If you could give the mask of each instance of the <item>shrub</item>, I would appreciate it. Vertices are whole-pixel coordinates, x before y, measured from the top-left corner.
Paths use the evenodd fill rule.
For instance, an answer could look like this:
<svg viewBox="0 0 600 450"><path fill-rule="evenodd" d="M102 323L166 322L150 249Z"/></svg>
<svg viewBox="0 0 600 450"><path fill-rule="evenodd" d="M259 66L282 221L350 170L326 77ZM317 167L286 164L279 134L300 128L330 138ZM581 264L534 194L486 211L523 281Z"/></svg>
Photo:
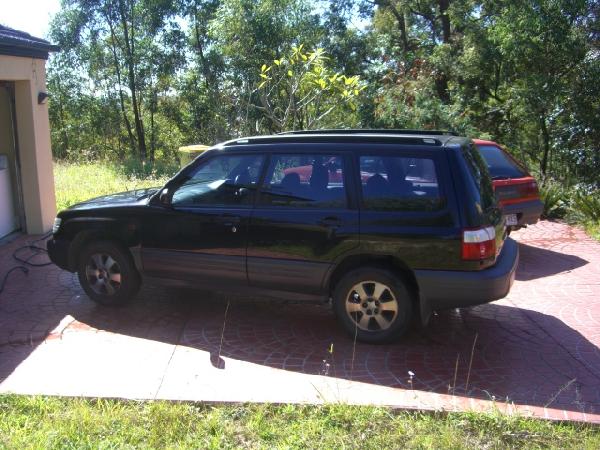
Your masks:
<svg viewBox="0 0 600 450"><path fill-rule="evenodd" d="M540 187L540 196L544 206L542 214L542 218L562 218L568 213L569 197L569 192L564 188L558 184L553 182L549 182Z"/></svg>
<svg viewBox="0 0 600 450"><path fill-rule="evenodd" d="M597 190L589 194L585 194L580 192L575 195L572 200L572 205L571 207L575 215L579 216L582 220L591 222L596 224L600 223L600 190Z"/></svg>

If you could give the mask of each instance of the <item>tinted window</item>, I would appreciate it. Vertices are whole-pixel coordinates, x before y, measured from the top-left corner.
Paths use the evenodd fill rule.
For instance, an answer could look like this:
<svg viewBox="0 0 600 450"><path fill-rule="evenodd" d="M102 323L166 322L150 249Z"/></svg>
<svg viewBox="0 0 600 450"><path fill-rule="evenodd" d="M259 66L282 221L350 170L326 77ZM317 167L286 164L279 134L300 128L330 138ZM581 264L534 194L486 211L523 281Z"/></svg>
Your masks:
<svg viewBox="0 0 600 450"><path fill-rule="evenodd" d="M346 208L346 196L343 172L343 160L341 156L327 155L273 155L271 160L260 201L262 205L296 207L303 208L307 207L318 208Z"/></svg>
<svg viewBox="0 0 600 450"><path fill-rule="evenodd" d="M486 164L479 151L476 150L474 145L470 145L462 148L463 157L472 176L472 180L480 200L481 207L485 210L494 204L495 200L491 179Z"/></svg>
<svg viewBox="0 0 600 450"><path fill-rule="evenodd" d="M444 201L440 193L434 160L427 158L380 156L360 156L360 169L364 208L376 210L411 211L430 211L439 209L444 206Z"/></svg>
<svg viewBox="0 0 600 450"><path fill-rule="evenodd" d="M219 155L200 165L180 187L174 192L172 204L178 206L203 205L247 205L252 203L264 157L260 155Z"/></svg>
<svg viewBox="0 0 600 450"><path fill-rule="evenodd" d="M520 178L528 175L526 171L515 161L501 149L495 146L487 145L479 145L478 148L487 165L489 172L493 179L514 178Z"/></svg>

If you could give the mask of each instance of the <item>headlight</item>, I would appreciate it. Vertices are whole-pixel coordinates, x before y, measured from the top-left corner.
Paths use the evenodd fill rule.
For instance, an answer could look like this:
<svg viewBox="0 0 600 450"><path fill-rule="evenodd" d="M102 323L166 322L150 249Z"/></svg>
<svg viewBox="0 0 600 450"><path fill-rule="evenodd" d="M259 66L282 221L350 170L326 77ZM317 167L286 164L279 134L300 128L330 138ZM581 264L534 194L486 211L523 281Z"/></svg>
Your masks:
<svg viewBox="0 0 600 450"><path fill-rule="evenodd" d="M62 219L58 217L56 217L53 225L52 232L54 234L55 234L59 231L62 221Z"/></svg>

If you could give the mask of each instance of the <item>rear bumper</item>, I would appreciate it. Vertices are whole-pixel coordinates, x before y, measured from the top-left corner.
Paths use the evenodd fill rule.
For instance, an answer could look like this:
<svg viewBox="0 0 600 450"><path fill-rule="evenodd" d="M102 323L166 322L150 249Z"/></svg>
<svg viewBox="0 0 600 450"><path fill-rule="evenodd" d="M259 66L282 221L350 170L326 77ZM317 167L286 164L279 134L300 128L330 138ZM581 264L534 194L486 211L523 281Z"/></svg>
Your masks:
<svg viewBox="0 0 600 450"><path fill-rule="evenodd" d="M436 310L465 307L486 303L505 297L508 293L514 280L519 258L519 251L517 242L509 238L505 242L501 253L496 263L493 267L479 271L450 271L416 270L415 275L419 288L422 301L426 301L431 309Z"/></svg>
<svg viewBox="0 0 600 450"><path fill-rule="evenodd" d="M538 199L502 206L503 214L517 214L518 226L521 226L531 224L535 224L539 219L543 211L543 203Z"/></svg>
<svg viewBox="0 0 600 450"><path fill-rule="evenodd" d="M72 271L72 270L69 266L69 250L70 242L65 240L55 239L54 238L47 241L47 249L50 260L59 267L65 270Z"/></svg>

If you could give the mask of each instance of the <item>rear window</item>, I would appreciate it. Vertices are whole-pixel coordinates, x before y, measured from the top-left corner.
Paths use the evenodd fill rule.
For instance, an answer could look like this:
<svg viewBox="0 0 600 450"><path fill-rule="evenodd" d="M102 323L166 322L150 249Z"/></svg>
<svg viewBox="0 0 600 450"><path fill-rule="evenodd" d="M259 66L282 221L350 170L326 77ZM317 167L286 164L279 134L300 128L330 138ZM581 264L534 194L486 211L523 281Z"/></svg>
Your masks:
<svg viewBox="0 0 600 450"><path fill-rule="evenodd" d="M486 163L481 155L481 152L475 150L475 145L471 145L463 148L463 155L472 176L472 180L479 195L481 207L485 210L494 205L495 199L490 175Z"/></svg>
<svg viewBox="0 0 600 450"><path fill-rule="evenodd" d="M492 179L522 178L528 175L524 169L501 149L495 146L489 145L479 145L478 148L488 167Z"/></svg>

